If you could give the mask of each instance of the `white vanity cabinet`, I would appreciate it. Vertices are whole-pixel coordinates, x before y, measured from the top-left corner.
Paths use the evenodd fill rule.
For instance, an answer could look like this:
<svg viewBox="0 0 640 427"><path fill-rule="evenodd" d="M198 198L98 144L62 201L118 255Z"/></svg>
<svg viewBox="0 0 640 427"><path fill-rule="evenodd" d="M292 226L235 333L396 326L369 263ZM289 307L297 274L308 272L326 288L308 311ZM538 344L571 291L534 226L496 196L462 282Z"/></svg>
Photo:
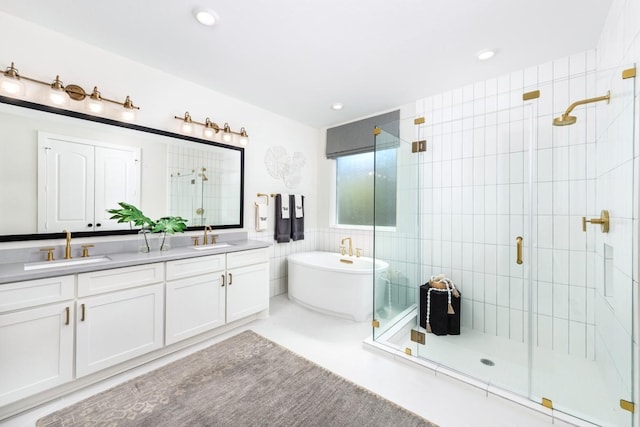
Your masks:
<svg viewBox="0 0 640 427"><path fill-rule="evenodd" d="M269 257L267 248L263 248L244 251L228 253L226 257L227 276L226 297L226 321L231 322L259 312L268 308L269 304Z"/></svg>
<svg viewBox="0 0 640 427"><path fill-rule="evenodd" d="M73 304L75 279L73 275L5 284L0 286L0 407L7 404L72 380L73 370L74 315Z"/></svg>
<svg viewBox="0 0 640 427"><path fill-rule="evenodd" d="M166 319L165 342L168 345L204 332L225 324L225 289L224 285L225 263L225 254L192 258L166 262Z"/></svg>
<svg viewBox="0 0 640 427"><path fill-rule="evenodd" d="M78 378L139 356L163 346L164 316L164 263L157 263L78 274L78 298L76 302L76 377Z"/></svg>

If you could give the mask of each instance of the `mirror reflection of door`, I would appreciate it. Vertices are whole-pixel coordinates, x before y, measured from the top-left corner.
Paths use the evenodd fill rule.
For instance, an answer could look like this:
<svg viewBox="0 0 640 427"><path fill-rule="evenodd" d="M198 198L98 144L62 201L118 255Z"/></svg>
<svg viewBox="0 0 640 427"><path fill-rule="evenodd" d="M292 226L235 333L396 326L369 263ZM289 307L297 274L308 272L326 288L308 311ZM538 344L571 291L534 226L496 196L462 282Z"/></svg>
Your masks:
<svg viewBox="0 0 640 427"><path fill-rule="evenodd" d="M56 135L40 132L38 138L38 232L85 231L128 229L129 224L120 224L110 219L106 211L121 201L138 205L140 200L140 150L135 148L109 146L87 140Z"/></svg>

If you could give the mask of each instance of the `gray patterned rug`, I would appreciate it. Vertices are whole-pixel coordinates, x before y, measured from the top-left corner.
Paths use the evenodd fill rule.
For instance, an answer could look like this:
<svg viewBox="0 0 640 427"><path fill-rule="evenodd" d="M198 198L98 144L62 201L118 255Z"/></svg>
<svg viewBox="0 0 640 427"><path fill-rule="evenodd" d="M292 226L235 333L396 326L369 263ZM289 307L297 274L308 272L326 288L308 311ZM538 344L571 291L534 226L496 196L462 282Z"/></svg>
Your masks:
<svg viewBox="0 0 640 427"><path fill-rule="evenodd" d="M37 423L38 427L61 426L315 426L436 426L426 420L371 392L336 375L251 331L245 331L235 336L40 419Z"/></svg>

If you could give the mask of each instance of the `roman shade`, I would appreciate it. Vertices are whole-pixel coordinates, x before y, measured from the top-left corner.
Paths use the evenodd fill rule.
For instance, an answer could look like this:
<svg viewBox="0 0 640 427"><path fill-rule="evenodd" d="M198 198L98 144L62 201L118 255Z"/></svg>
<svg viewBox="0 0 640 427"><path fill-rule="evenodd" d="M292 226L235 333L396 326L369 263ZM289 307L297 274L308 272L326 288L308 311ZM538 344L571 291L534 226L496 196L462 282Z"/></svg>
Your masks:
<svg viewBox="0 0 640 427"><path fill-rule="evenodd" d="M328 129L327 128L326 157L330 159L334 159L341 156L370 152L375 149L375 141L373 132L375 127L380 127L383 131L380 139L385 141L384 144L385 148L390 148L399 145L399 124L400 110L390 112Z"/></svg>

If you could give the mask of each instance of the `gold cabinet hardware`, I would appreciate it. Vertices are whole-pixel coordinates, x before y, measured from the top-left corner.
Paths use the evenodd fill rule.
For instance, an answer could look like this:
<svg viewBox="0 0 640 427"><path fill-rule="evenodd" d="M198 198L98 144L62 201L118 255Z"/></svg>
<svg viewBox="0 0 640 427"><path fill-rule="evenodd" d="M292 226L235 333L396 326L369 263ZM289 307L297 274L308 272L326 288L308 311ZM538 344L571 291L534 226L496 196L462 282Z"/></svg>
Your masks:
<svg viewBox="0 0 640 427"><path fill-rule="evenodd" d="M94 247L94 245L92 244L88 244L86 245L82 245L82 257L89 257L89 248Z"/></svg>
<svg viewBox="0 0 640 427"><path fill-rule="evenodd" d="M601 228L601 232L605 233L609 233L609 226L610 222L608 210L602 210L600 218L596 218L588 219L586 217L582 217L582 228L583 232L586 232L586 223L596 224L600 224Z"/></svg>
<svg viewBox="0 0 640 427"><path fill-rule="evenodd" d="M47 256L46 260L48 261L52 261L54 260L53 251L56 249L52 247L47 247L49 248L41 248L40 251L45 251L47 252Z"/></svg>
<svg viewBox="0 0 640 427"><path fill-rule="evenodd" d="M520 265L523 263L522 256L522 248L523 238L520 236L519 235L516 239L517 253L517 257L516 262L519 266Z"/></svg>
<svg viewBox="0 0 640 427"><path fill-rule="evenodd" d="M84 322L86 318L86 311L85 304L81 304L81 318L80 320Z"/></svg>
<svg viewBox="0 0 640 427"><path fill-rule="evenodd" d="M65 325L69 325L70 323L70 309L71 308L67 307L65 309Z"/></svg>
<svg viewBox="0 0 640 427"><path fill-rule="evenodd" d="M229 275L229 279L228 284L229 286L233 284L232 283L233 278L232 273L227 274Z"/></svg>
<svg viewBox="0 0 640 427"><path fill-rule="evenodd" d="M199 246L199 236L196 236L192 237L193 241L193 246Z"/></svg>
<svg viewBox="0 0 640 427"><path fill-rule="evenodd" d="M225 287L226 276L223 273L221 276L221 283L222 281L221 287Z"/></svg>

